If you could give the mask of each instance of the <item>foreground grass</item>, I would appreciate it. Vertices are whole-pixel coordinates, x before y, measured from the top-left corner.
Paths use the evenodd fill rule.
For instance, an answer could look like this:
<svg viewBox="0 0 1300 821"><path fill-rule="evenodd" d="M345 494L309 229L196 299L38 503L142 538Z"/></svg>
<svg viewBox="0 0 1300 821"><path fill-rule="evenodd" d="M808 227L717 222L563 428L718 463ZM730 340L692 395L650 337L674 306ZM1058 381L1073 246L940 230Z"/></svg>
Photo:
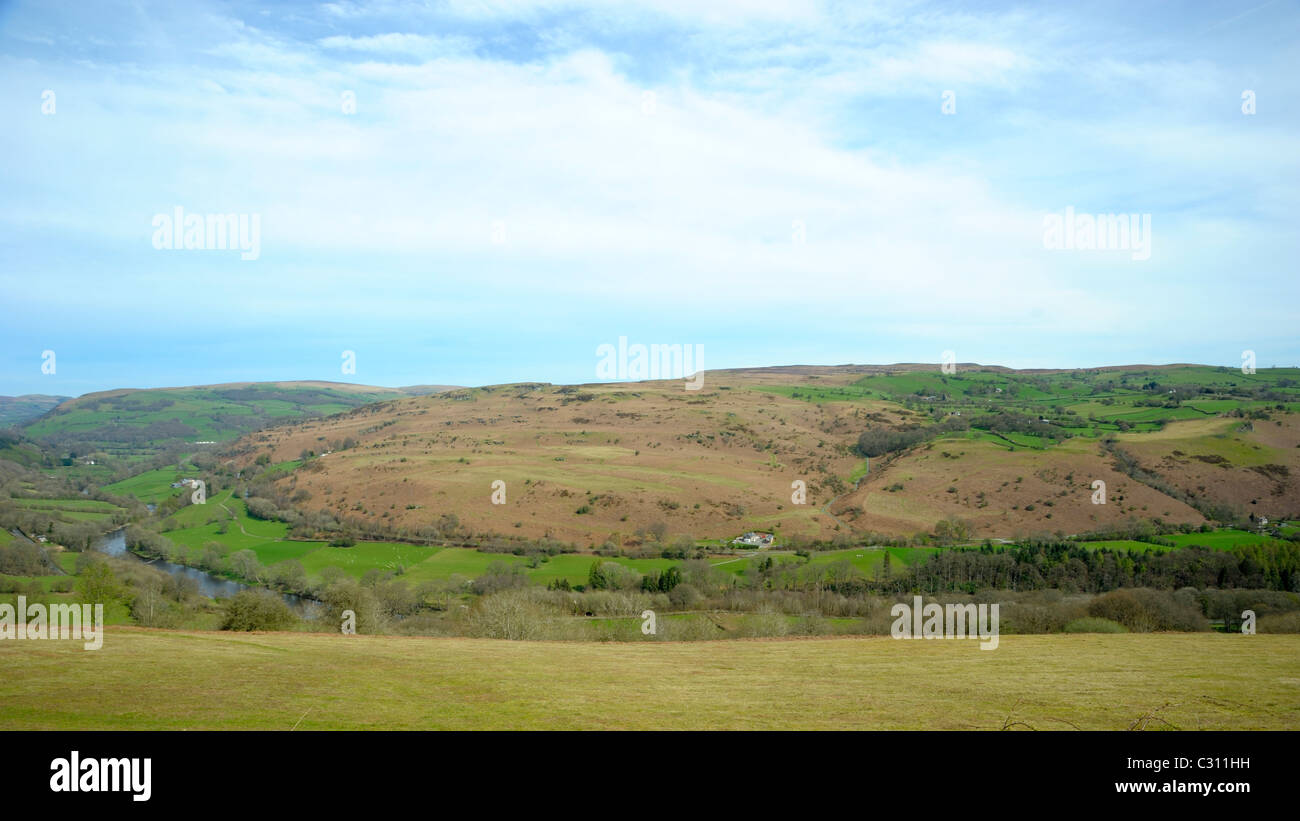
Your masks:
<svg viewBox="0 0 1300 821"><path fill-rule="evenodd" d="M996 651L981 651L975 641L897 641L887 638L854 638L610 644L316 635L192 633L109 627L102 650L89 652L73 641L0 641L0 728L117 729L466 729L741 728L768 729L1001 729L1008 716L1038 728L1126 729L1143 715L1158 715L1148 726L1190 729L1300 729L1300 636L1184 634L1004 636Z"/></svg>

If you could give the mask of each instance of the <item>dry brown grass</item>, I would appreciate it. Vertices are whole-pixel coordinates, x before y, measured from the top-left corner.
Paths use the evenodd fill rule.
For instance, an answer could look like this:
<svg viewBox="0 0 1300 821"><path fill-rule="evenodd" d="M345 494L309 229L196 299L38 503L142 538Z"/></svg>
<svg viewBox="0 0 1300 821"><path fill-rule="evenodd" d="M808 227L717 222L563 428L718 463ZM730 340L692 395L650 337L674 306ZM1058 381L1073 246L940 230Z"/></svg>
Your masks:
<svg viewBox="0 0 1300 821"><path fill-rule="evenodd" d="M998 649L984 652L975 641L897 641L887 638L744 640L673 643L573 643L316 635L186 633L109 626L101 651L83 651L79 642L0 641L0 727L79 729L292 729L608 729L1000 729L1010 721L1016 729L1126 729L1147 715L1148 729L1300 729L1300 637L1292 635L1145 634L1003 636Z"/></svg>

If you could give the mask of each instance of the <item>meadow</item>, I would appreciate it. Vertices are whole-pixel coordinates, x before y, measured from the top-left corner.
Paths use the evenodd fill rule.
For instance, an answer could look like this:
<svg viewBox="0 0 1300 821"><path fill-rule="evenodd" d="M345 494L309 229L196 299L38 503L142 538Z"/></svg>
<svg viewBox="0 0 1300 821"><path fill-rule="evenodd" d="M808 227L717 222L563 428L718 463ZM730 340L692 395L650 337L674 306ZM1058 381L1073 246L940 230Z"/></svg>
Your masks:
<svg viewBox="0 0 1300 821"><path fill-rule="evenodd" d="M900 641L879 637L624 643L538 642L275 633L232 634L150 630L110 626L101 651L83 651L77 642L0 641L0 729L277 729L966 729L1126 730L1138 723L1150 729L1300 729L1300 636L1193 634L1055 635L1004 636L997 651L981 651L976 641Z"/></svg>
<svg viewBox="0 0 1300 821"><path fill-rule="evenodd" d="M24 510L37 511L48 514L55 518L67 521L79 521L102 522L106 527L111 525L115 514L122 514L126 512L123 508L104 501L82 498L62 498L16 497L12 500L16 507Z"/></svg>
<svg viewBox="0 0 1300 821"><path fill-rule="evenodd" d="M892 572L896 573L916 562L921 561L937 552L941 548L923 547L895 547L861 546L840 550L818 551L808 554L807 563L811 566L827 566L841 562L847 562L869 577L875 578L883 569L886 553L890 558ZM736 574L742 573L756 562L762 561L769 557L776 562L802 563L802 559L789 551L765 550L756 556L714 558L710 561L717 568Z"/></svg>
<svg viewBox="0 0 1300 821"><path fill-rule="evenodd" d="M191 558L196 559L210 542L220 543L230 552L249 549L268 567L289 559L300 561L309 578L318 578L324 569L334 567L358 579L370 571L392 572L411 582L446 579L459 575L471 580L485 573L493 563L520 566L531 581L544 585L563 579L574 585L586 582L591 566L602 558L589 554L564 554L538 557L536 566L531 566L529 557L457 547L429 546L394 542L360 541L350 546L332 546L325 541L289 540L287 526L279 522L263 521L249 516L244 501L234 498L231 490L225 490L210 498L205 505L188 505L166 520L171 529L162 531L164 536L188 551ZM643 572L663 569L681 563L675 559L614 557L605 559Z"/></svg>
<svg viewBox="0 0 1300 821"><path fill-rule="evenodd" d="M171 484L196 475L196 469L183 463L175 466L145 471L124 480L103 486L103 490L118 496L131 496L147 504L157 504L168 498L182 494L187 489L179 488L172 488Z"/></svg>

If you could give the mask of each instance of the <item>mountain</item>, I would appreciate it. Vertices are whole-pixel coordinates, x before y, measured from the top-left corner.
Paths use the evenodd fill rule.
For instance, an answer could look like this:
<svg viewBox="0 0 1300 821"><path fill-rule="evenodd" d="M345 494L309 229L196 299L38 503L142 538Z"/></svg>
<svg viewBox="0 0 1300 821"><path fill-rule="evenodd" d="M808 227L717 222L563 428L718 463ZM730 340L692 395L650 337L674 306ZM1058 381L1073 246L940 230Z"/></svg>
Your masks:
<svg viewBox="0 0 1300 821"><path fill-rule="evenodd" d="M54 449L78 455L97 453L127 459L150 455L167 448L188 446L198 442L224 442L264 427L297 418L329 415L377 401L407 396L406 390L320 381L254 382L156 389L124 389L92 393L63 401L43 416L26 423L23 434Z"/></svg>
<svg viewBox="0 0 1300 821"><path fill-rule="evenodd" d="M451 390L428 396L389 398L326 418L291 421L231 445L241 465L265 455L273 463L307 459L275 484L302 511L325 511L374 532L409 533L450 513L473 532L562 539L586 544L635 543L645 531L728 539L751 529L819 539L864 532L899 535L931 531L942 521L956 534L990 538L1092 532L1156 520L1191 524L1300 513L1296 474L1300 467L1300 370L1275 368L1257 373L1198 365L1126 366L1085 370L1015 370L992 366L884 365L804 366L708 371L701 390L685 390L682 380L564 386L531 383ZM494 482L505 482L505 504L493 504ZM1105 503L1097 503L1095 481L1105 482ZM792 498L800 481L806 488L806 504Z"/></svg>
<svg viewBox="0 0 1300 821"><path fill-rule="evenodd" d="M68 399L68 397L36 394L28 394L20 396L0 396L0 428L18 425L41 416L56 406Z"/></svg>

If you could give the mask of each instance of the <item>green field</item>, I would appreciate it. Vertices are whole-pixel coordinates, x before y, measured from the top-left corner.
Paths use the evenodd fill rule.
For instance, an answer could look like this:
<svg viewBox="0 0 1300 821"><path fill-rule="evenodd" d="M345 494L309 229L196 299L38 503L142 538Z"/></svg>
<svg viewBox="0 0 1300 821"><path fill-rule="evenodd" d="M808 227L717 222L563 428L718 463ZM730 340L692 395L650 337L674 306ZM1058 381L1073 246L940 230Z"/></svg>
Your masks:
<svg viewBox="0 0 1300 821"><path fill-rule="evenodd" d="M457 574L471 580L483 574L493 562L524 566L527 577L542 585L564 578L571 584L585 584L591 567L600 557L587 554L564 554L539 558L539 567L527 568L529 558L508 553L495 553L466 548L426 546L387 542L360 542L350 547L330 547L326 542L289 540L287 524L262 520L249 517L244 503L226 490L208 499L205 505L187 505L166 521L176 529L166 530L162 534L196 556L211 542L219 542L232 552L246 549L254 551L260 562L268 567L291 558L300 562L310 577L318 576L326 567L336 567L357 578L372 570L401 572L406 580L414 582L449 578ZM634 559L620 557L604 559L644 572L663 569L681 562L667 559ZM225 521L226 533L218 532Z"/></svg>
<svg viewBox="0 0 1300 821"><path fill-rule="evenodd" d="M187 473L185 468L178 466L143 472L125 480L104 486L106 492L119 496L133 496L142 502L156 504L168 498L190 491L184 488L171 488L171 484L189 476L194 477L193 467Z"/></svg>
<svg viewBox="0 0 1300 821"><path fill-rule="evenodd" d="M1231 368L1195 366L1138 371L1110 370L1051 373L1005 373L992 370L965 369L949 375L933 371L903 371L869 375L845 386L757 385L754 390L815 403L879 401L901 402L916 410L932 412L935 419L959 412L976 427L993 411L1007 411L1046 419L1054 426L1075 436L1094 436L1119 430L1150 431L1160 430L1166 422L1206 418L1233 410L1251 411L1279 405L1294 409L1300 401L1300 369L1277 367L1246 376ZM992 437L1004 445L1034 449L1052 447L1054 439L1011 432ZM1259 399L1259 390L1273 391L1274 399Z"/></svg>
<svg viewBox="0 0 1300 821"><path fill-rule="evenodd" d="M896 641L886 637L621 643L537 642L274 633L238 635L109 627L102 650L86 651L75 641L0 641L0 729L304 729L1001 729L1010 717L1037 729L1127 730L1140 716L1159 711L1151 728L1210 729L1300 729L1300 635L1157 634L1003 636L998 650L982 651L976 641Z"/></svg>
<svg viewBox="0 0 1300 821"><path fill-rule="evenodd" d="M1100 540L1079 542L1080 546L1095 550L1104 549L1115 551L1124 551L1140 553L1168 550L1165 546L1132 540Z"/></svg>
<svg viewBox="0 0 1300 821"><path fill-rule="evenodd" d="M65 521L93 521L111 523L114 514L125 513L124 509L107 502L84 498L27 498L19 497L13 499L14 504L21 508L53 514Z"/></svg>
<svg viewBox="0 0 1300 821"><path fill-rule="evenodd" d="M828 566L837 562L846 561L865 574L872 577L883 567L885 553L890 555L892 572L901 572L904 568L937 552L941 548L921 547L888 547L859 547L840 550L813 552L807 561L811 565L821 565ZM802 563L802 559L793 553L780 551L766 551L759 556L751 557L713 559L712 564L719 569L736 574L742 574L755 563L769 556L777 562Z"/></svg>
<svg viewBox="0 0 1300 821"><path fill-rule="evenodd" d="M372 569L397 571L404 568L414 571L422 567L424 562L439 552L440 548L396 543L360 542L351 547L333 547L322 545L298 558L310 576L315 575L327 567L338 567L351 575L359 577L367 571ZM412 579L425 578L419 575L411 575Z"/></svg>
<svg viewBox="0 0 1300 821"><path fill-rule="evenodd" d="M1218 550L1230 550L1239 545L1262 544L1273 540L1269 537L1241 530L1225 529L1207 533L1176 534L1164 537L1170 539L1179 547L1200 546Z"/></svg>

